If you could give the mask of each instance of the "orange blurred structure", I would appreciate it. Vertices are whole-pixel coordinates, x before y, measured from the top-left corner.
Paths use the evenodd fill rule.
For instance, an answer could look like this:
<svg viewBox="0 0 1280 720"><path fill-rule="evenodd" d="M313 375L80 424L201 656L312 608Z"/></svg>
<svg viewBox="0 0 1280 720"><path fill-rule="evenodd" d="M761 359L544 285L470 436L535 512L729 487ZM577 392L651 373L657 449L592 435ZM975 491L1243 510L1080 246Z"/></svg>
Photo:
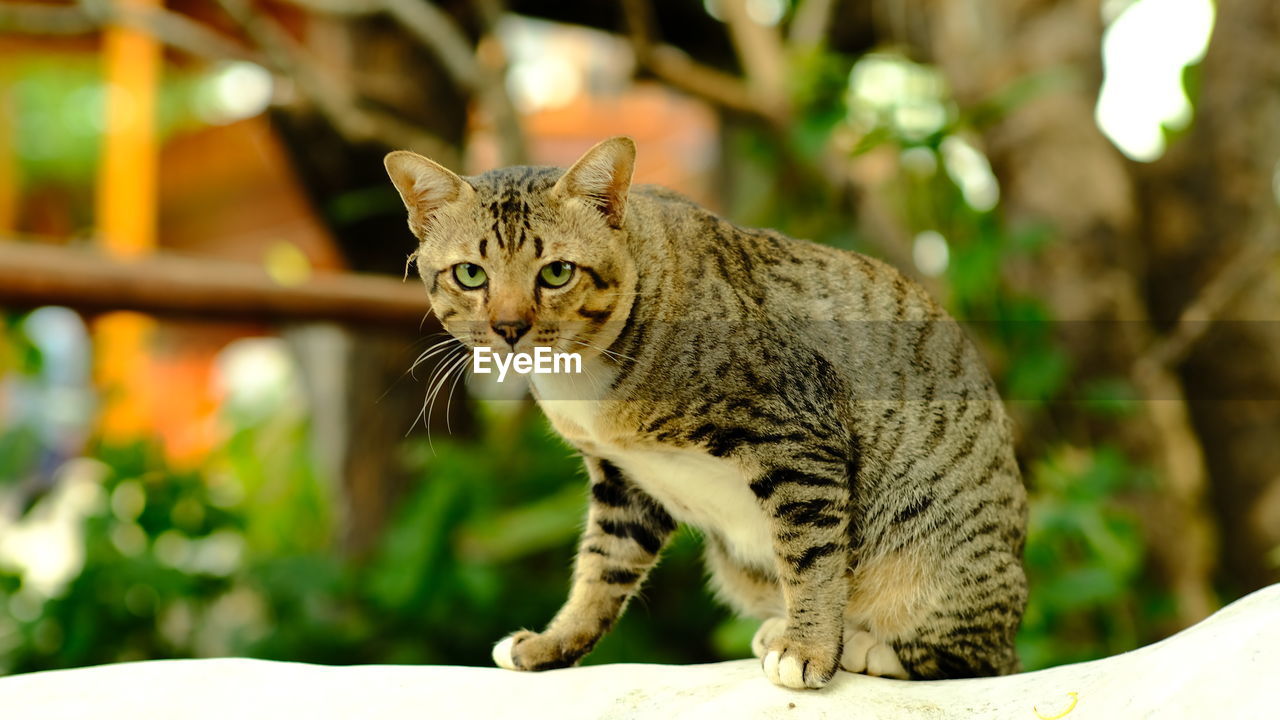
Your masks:
<svg viewBox="0 0 1280 720"><path fill-rule="evenodd" d="M102 157L96 189L96 219L99 241L109 253L132 257L153 251L156 244L156 202L158 143L155 124L156 104L163 49L155 39L139 30L113 25L103 32L104 75L108 89ZM96 359L95 378L103 393L101 432L107 442L136 438L155 425L151 415L152 374L147 351L156 324L152 319L134 313L111 313L94 322ZM122 4L132 7L156 7L160 0L121 0Z"/></svg>
<svg viewBox="0 0 1280 720"><path fill-rule="evenodd" d="M287 257L294 276L314 270L340 270L344 265L331 237L305 197L284 150L265 116L207 127L162 141L157 124L157 101L163 79L164 51L154 38L134 29L116 26L104 29L102 47L104 83L108 89L101 159L95 187L95 236L105 251L126 258L152 253L159 247L186 253L272 265L272 257ZM110 313L94 320L95 381L104 398L98 428L104 442L124 442L158 435L171 463L194 466L224 438L216 416L222 401L213 375L216 353L236 338L270 331L257 325L162 322L137 313ZM135 7L159 7L161 0L125 0Z"/></svg>

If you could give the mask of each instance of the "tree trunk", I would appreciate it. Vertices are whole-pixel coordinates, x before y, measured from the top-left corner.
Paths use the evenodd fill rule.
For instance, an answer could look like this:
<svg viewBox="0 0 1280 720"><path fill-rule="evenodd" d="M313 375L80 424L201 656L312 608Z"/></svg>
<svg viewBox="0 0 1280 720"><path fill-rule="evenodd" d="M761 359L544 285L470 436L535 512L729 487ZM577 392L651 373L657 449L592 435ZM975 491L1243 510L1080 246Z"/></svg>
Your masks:
<svg viewBox="0 0 1280 720"><path fill-rule="evenodd" d="M330 384L342 387L346 402L337 404L312 397L319 404L336 409L345 429L341 451L326 447L337 468L345 501L345 547L356 556L369 552L411 479L397 452L400 442L417 423L426 389L423 379L431 377L439 357L418 368L414 376L405 376L416 355L435 341L412 332L394 333L374 328L352 328L346 342L326 348L342 348L348 373ZM352 269L401 276L416 242L406 227L405 212L381 162L391 146L347 143L317 112L301 108L276 114L275 118L317 208L327 219ZM434 135L461 149L466 129L468 98L446 78L439 62L398 25L383 17L339 18L314 15L306 37L312 53L331 73ZM470 427L469 407L465 400L453 403L453 432L466 435ZM443 392L440 406L431 414L435 427L427 429L438 437L446 433ZM410 270L408 282L420 288L415 270Z"/></svg>
<svg viewBox="0 0 1280 720"><path fill-rule="evenodd" d="M1275 262L1278 230L1273 182L1280 153L1280 33L1280 5L1270 0L1223 0L1217 4L1217 18L1211 45L1198 73L1200 90L1192 129L1164 158L1140 172L1142 201L1149 219L1144 239L1151 257L1150 296L1153 307L1185 308L1209 281L1243 262L1247 272L1228 279L1236 296L1178 369L1188 392L1193 422L1203 441L1212 482L1211 494L1222 528L1223 583L1233 594L1246 592L1280 580L1280 566L1271 555L1280 545L1280 445L1274 431L1280 424L1280 291L1280 271Z"/></svg>
<svg viewBox="0 0 1280 720"><path fill-rule="evenodd" d="M917 23L901 29L942 69L961 108L979 110L998 97L1015 97L1017 88L1027 92L981 129L985 148L1001 187L1001 208L1011 230L1048 227L1056 238L1039 255L1012 269L1013 280L1030 294L1045 300L1071 350L1076 378L1131 377L1142 401L1140 413L1124 424L1091 428L1082 440L1114 436L1131 455L1154 466L1163 486L1140 504L1153 561L1175 591L1180 625L1188 625L1210 613L1217 605L1209 583L1213 568L1213 530L1204 506L1206 480L1200 443L1190 424L1179 378L1163 365L1138 362L1154 336L1140 284L1144 260L1140 245L1134 186L1127 163L1096 128L1093 113L1102 74L1100 52L1102 24L1097 0L918 0L910 17Z"/></svg>

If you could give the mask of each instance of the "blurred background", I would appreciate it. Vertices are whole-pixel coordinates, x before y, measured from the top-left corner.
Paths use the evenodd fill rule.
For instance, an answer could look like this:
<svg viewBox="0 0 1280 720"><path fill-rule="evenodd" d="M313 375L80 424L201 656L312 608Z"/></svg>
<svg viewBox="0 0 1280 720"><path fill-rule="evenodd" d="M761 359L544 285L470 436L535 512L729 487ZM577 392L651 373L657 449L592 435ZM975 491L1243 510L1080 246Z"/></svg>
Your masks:
<svg viewBox="0 0 1280 720"><path fill-rule="evenodd" d="M1270 0L575 0L84 0L78 4L0 0L0 674L149 658L234 655L316 662L487 664L490 643L517 627L541 627L562 602L585 499L583 472L528 399L490 400L465 383L423 400L443 375L431 356L408 369L439 336L417 279L401 280L414 241L380 159L389 149L410 148L467 173L518 163L567 165L598 139L625 133L639 142L638 180L673 186L740 224L768 227L886 259L925 284L968 328L989 361L1013 414L1032 510L1026 559L1033 589L1019 643L1027 669L1113 654L1160 639L1280 576L1280 171L1280 5ZM734 619L703 591L697 536L683 530L629 614L586 662L700 662L747 656L753 623Z"/></svg>

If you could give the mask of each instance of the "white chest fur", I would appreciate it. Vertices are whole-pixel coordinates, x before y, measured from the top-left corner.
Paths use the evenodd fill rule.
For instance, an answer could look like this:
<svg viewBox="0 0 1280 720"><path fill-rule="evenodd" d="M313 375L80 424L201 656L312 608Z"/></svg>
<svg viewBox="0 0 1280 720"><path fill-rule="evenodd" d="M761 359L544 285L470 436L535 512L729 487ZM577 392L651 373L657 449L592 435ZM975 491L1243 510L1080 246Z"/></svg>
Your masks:
<svg viewBox="0 0 1280 720"><path fill-rule="evenodd" d="M749 486L749 480L736 463L698 451L672 449L668 450L636 450L604 454L642 489L661 504L679 521L720 536L726 543L731 554L747 564L769 568L775 563L771 533L764 513Z"/></svg>
<svg viewBox="0 0 1280 720"><path fill-rule="evenodd" d="M749 485L750 480L737 463L701 451L675 448L638 449L622 446L601 434L601 402L584 399L556 399L570 396L560 380L550 376L532 376L538 387L541 407L556 428L570 440L584 449L614 463L638 486L656 500L678 521L720 536L725 542L730 553L745 563L769 568L775 562L771 535L766 517Z"/></svg>
<svg viewBox="0 0 1280 720"><path fill-rule="evenodd" d="M588 384L588 379L563 375L532 375L531 379L542 409L555 428L570 442L592 444L599 442L598 413L602 403L599 398L599 388L597 384Z"/></svg>

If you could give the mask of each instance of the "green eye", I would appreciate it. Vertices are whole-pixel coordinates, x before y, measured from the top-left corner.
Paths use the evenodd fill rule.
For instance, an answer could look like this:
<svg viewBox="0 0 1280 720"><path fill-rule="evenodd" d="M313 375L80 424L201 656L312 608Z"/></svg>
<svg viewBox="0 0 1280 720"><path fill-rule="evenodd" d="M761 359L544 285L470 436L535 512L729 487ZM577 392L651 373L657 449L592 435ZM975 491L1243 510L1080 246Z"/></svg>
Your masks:
<svg viewBox="0 0 1280 720"><path fill-rule="evenodd" d="M476 289L484 286L487 282L487 275L485 271L481 266L471 263L461 263L453 266L453 273L458 283L463 287L469 289Z"/></svg>
<svg viewBox="0 0 1280 720"><path fill-rule="evenodd" d="M545 286L551 288L556 288L564 286L572 278L575 265L566 261L554 261L544 266L539 273L539 281Z"/></svg>

